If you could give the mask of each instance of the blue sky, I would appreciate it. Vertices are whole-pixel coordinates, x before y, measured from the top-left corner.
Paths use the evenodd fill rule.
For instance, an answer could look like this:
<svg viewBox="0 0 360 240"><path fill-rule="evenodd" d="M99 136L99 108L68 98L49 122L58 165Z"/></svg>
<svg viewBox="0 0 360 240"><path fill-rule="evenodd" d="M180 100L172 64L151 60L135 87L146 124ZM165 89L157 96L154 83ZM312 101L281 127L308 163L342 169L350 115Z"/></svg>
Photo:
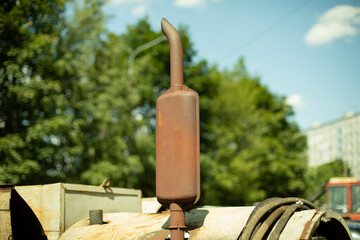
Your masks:
<svg viewBox="0 0 360 240"><path fill-rule="evenodd" d="M112 31L119 34L125 32L127 25L134 24L141 18L147 15L154 30L160 30L160 22L163 17L167 18L174 26L184 25L188 26L191 39L198 54L197 59L206 59L212 64L216 64L221 68L232 68L240 57L244 57L248 69L252 75L259 76L262 82L273 92L280 95L287 96L289 104L293 105L295 110L295 119L302 129L306 129L314 122L326 122L340 118L348 111L360 112L360 1L334 0L315 0L295 1L275 0L271 1L261 0L246 1L236 0L110 0L108 4L104 9L106 13L114 16L108 20L107 27Z"/></svg>

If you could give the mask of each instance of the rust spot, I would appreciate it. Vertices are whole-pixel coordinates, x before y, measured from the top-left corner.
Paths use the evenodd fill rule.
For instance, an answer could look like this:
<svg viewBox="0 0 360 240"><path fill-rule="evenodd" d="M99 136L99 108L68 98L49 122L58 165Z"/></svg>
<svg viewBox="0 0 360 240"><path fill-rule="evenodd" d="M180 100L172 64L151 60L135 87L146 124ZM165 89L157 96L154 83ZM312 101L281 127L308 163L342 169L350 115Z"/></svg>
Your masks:
<svg viewBox="0 0 360 240"><path fill-rule="evenodd" d="M177 132L182 130L184 128L182 127L184 126L180 125L176 127L175 126L174 132Z"/></svg>
<svg viewBox="0 0 360 240"><path fill-rule="evenodd" d="M162 118L160 110L159 113L159 126L162 126Z"/></svg>
<svg viewBox="0 0 360 240"><path fill-rule="evenodd" d="M316 215L314 215L311 220L306 223L304 227L303 231L299 239L301 240L305 240L309 238L312 234L312 232L316 229L312 229L315 227L313 227L314 223L313 220Z"/></svg>

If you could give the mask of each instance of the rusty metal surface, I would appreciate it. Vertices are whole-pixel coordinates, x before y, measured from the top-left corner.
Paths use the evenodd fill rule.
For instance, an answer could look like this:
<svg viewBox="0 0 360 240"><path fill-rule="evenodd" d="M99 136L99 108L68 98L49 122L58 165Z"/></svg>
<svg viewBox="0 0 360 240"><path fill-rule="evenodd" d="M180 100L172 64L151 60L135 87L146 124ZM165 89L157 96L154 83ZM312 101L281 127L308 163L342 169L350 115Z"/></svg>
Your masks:
<svg viewBox="0 0 360 240"><path fill-rule="evenodd" d="M170 232L171 238L176 240L179 239L184 239L184 232L186 228L185 223L185 214L184 210L181 206L176 203L171 203L170 206L170 224L169 229L170 227Z"/></svg>
<svg viewBox="0 0 360 240"><path fill-rule="evenodd" d="M157 104L156 150L156 195L160 203L164 204L167 208L171 202L175 202L184 204L191 203L188 207L195 203L200 195L198 187L199 185L198 174L199 157L197 152L199 144L198 137L198 97L194 92L182 87L181 90L170 89L167 93L159 97Z"/></svg>
<svg viewBox="0 0 360 240"><path fill-rule="evenodd" d="M44 228L46 234L50 240L57 239L64 230L64 213L62 204L64 203L64 199L61 193L63 190L61 184L51 184L47 185L21 186L17 186L16 189L22 197L32 209Z"/></svg>
<svg viewBox="0 0 360 240"><path fill-rule="evenodd" d="M316 209L316 206L306 200L300 198L294 197L290 197L286 198L270 198L258 203L247 223L245 229L241 233L239 237L240 240L247 240L254 239L254 235L258 233L260 234L259 227L263 235L261 236L256 236L261 239L262 239L268 236L270 240L279 238L282 231L289 219L296 210ZM260 227L264 224L271 227L264 226L265 230Z"/></svg>
<svg viewBox="0 0 360 240"><path fill-rule="evenodd" d="M171 84L170 89L158 98L156 104L156 194L157 198L161 204L170 209L172 226L171 227L171 233L172 239L177 240L184 239L184 210L191 208L200 198L200 169L199 124L199 97L197 93L183 85L183 50L180 36L176 29L164 18L161 22L162 31L169 41L170 47L170 70Z"/></svg>
<svg viewBox="0 0 360 240"><path fill-rule="evenodd" d="M328 239L335 239L350 240L352 239L350 231L345 221L338 213L331 211L318 211L313 217L306 225L299 239L310 239L315 233L323 236Z"/></svg>
<svg viewBox="0 0 360 240"><path fill-rule="evenodd" d="M293 240L302 239L301 236L303 231L308 228L307 224L308 224L317 212L317 210L316 209L313 209L304 211L296 212L295 212L289 220L282 232L280 236L279 240Z"/></svg>
<svg viewBox="0 0 360 240"><path fill-rule="evenodd" d="M316 235L326 237L326 239L335 239L350 240L351 236L350 232L343 218L338 214L334 212L330 211L321 211L313 209L312 210L308 210L294 213L288 222L280 236L279 240L306 240L310 239Z"/></svg>
<svg viewBox="0 0 360 240"><path fill-rule="evenodd" d="M10 207L11 191L12 186L2 186L0 189L0 239L11 239L12 234L11 219Z"/></svg>
<svg viewBox="0 0 360 240"><path fill-rule="evenodd" d="M18 193L15 189L13 185L1 185L0 188L0 239L46 239L44 231L42 226L40 222L30 207Z"/></svg>
<svg viewBox="0 0 360 240"><path fill-rule="evenodd" d="M169 229L170 223L170 215L168 211L162 213L154 214L118 213L112 213L104 214L104 222L107 224L99 225L89 225L89 219L84 219L75 224L66 231L60 238L61 240L80 239L97 239L101 240L116 239L159 239L163 240L170 233ZM215 207L217 208L200 208L191 210L186 213L186 222L187 230L190 234L190 239L236 239L254 207Z"/></svg>
<svg viewBox="0 0 360 240"><path fill-rule="evenodd" d="M176 30L166 19L162 19L162 30L168 39L170 44L171 66L171 85L170 89L158 98L156 106L156 195L159 201L168 208L171 203L177 203L186 209L191 207L200 197L200 186L199 133L199 98L197 93L183 85L183 69L182 48L180 36Z"/></svg>
<svg viewBox="0 0 360 240"><path fill-rule="evenodd" d="M41 223L49 240L58 239L63 232L74 223L88 216L90 210L101 209L105 212L141 212L141 190L106 187L71 184L56 183L56 184L29 186L20 186L15 188L28 204L34 212Z"/></svg>
<svg viewBox="0 0 360 240"><path fill-rule="evenodd" d="M105 188L97 186L93 186L76 184L63 184L65 196L64 203L65 219L65 229L69 227L74 223L83 218L88 216L89 210L98 209L102 209L104 213L107 212L141 212L141 191L132 189L116 188L109 187Z"/></svg>
<svg viewBox="0 0 360 240"><path fill-rule="evenodd" d="M182 86L183 84L183 49L180 36L175 28L164 18L163 18L161 22L161 27L164 34L168 40L169 41L170 49L170 67L171 85L174 86Z"/></svg>

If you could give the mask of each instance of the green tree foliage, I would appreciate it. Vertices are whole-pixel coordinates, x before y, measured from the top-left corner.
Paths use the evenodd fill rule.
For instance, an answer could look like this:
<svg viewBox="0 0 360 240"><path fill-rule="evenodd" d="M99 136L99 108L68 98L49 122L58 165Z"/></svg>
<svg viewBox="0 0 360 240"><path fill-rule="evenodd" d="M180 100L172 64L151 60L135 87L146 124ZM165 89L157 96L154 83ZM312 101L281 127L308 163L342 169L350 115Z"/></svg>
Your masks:
<svg viewBox="0 0 360 240"><path fill-rule="evenodd" d="M0 182L11 182L16 184L45 183L56 181L78 182L98 185L107 177L111 177L113 186L139 188L145 196L153 196L155 192L155 105L157 97L169 88L170 70L169 44L163 42L138 54L135 59L133 71L129 73L129 56L140 46L159 37L163 33L153 31L146 18L129 27L125 33L119 36L106 31L103 26L105 17L101 10L102 0L86 0L69 4L59 0L50 2L34 1L30 3L23 1L8 1L1 4L0 108ZM200 107L202 204L240 205L248 204L273 196L301 195L304 190L304 173L306 169L306 161L304 156L305 140L299 133L297 125L290 120L293 113L291 108L285 104L285 99L272 93L247 71L243 59L231 70L222 71L203 60L194 62L195 53L186 27L179 28L184 50L185 84L198 92L200 96ZM65 12L66 6L72 10Z"/></svg>
<svg viewBox="0 0 360 240"><path fill-rule="evenodd" d="M0 157L1 161L0 174L0 181L17 183L22 182L32 183L41 179L42 169L39 158L45 159L54 150L47 147L53 140L51 133L45 138L35 131L39 129L50 132L57 128L68 128L65 117L54 115L54 106L63 102L60 95L61 87L59 81L44 81L48 76L49 68L53 69L49 63L54 54L54 46L57 40L57 22L61 20L61 14L64 10L64 1L58 1L46 2L42 1L2 1L0 5L0 84ZM47 160L43 163L47 166Z"/></svg>
<svg viewBox="0 0 360 240"><path fill-rule="evenodd" d="M83 95L87 91L87 73L92 63L91 59L99 38L102 18L102 13L98 11L102 3L98 1L84 1L80 6L73 6L75 17L67 22L64 17L65 12L65 1L2 1L1 6L1 48L0 71L1 98L0 133L1 182L24 183L36 183L62 180L76 176L82 159L84 134L82 130L86 122L86 116L81 114L87 109L86 99Z"/></svg>
<svg viewBox="0 0 360 240"><path fill-rule="evenodd" d="M305 196L308 198L310 197L322 188L324 184L325 184L333 177L343 177L344 175L344 163L342 160L338 159L337 160L314 167L310 167L306 172L306 185L307 187L305 192ZM325 194L324 194L317 200L316 204L320 206L324 204L325 202ZM350 175L350 172L348 172L348 175Z"/></svg>
<svg viewBox="0 0 360 240"><path fill-rule="evenodd" d="M293 114L290 107L285 104L285 99L274 94L261 84L258 78L250 76L244 65L244 61L240 60L234 70L216 76L222 78L219 82L217 97L212 101L210 109L211 115L207 122L207 129L205 142L211 142L210 149L206 150L207 156L203 156L202 167L206 169L203 173L207 179L203 179L204 201L214 204L228 204L232 205L247 204L258 201L268 197L293 195L298 197L304 191L303 174L306 168L306 159L303 153L305 145L305 139L300 135L297 125L287 119Z"/></svg>

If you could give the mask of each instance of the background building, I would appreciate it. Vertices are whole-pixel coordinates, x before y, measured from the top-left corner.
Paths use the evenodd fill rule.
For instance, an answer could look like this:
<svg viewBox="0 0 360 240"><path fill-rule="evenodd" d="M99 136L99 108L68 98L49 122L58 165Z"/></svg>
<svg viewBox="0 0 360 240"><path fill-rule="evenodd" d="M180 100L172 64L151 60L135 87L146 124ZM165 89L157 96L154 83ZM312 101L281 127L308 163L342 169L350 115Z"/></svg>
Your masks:
<svg viewBox="0 0 360 240"><path fill-rule="evenodd" d="M337 120L322 124L318 123L314 123L305 133L307 137L308 150L309 164L311 166L316 166L339 159L343 160L351 170L352 175L355 177L360 178L360 113L355 113L349 112L344 115L342 119Z"/></svg>

